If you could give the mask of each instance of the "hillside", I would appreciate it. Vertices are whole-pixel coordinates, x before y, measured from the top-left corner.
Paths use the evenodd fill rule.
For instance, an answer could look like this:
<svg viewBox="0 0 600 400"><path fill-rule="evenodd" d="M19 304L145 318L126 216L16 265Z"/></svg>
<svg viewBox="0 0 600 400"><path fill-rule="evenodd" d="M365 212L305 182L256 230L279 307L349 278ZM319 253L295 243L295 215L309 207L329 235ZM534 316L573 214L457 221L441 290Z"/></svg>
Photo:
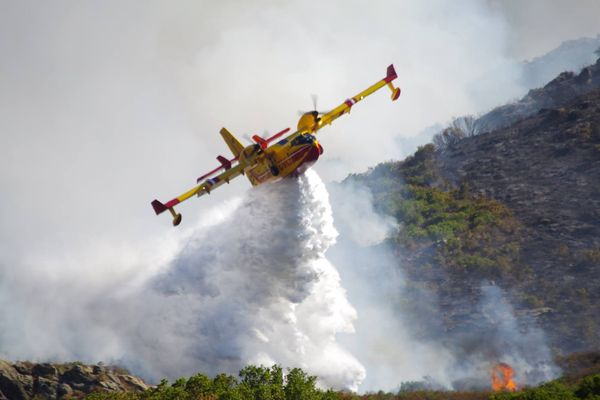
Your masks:
<svg viewBox="0 0 600 400"><path fill-rule="evenodd" d="M424 312L439 325L423 325L421 334L434 340L449 340L437 333L442 331L455 338L474 333L480 328L477 324L482 282L490 282L507 292L519 318L526 325L543 327L555 352L562 353L600 348L600 186L600 60L578 74L564 73L543 88L534 90L517 103L501 107L473 122L478 128L467 134L456 135L456 140L445 140L442 147L424 146L404 161L380 164L365 174L350 176L348 180L362 183L371 189L379 211L395 216L403 228L386 244L397 255L399 267L406 273L411 285L435 298L438 304L429 311L418 306L418 296L408 293L407 305L402 311L422 318ZM473 343L459 343L466 351Z"/></svg>
<svg viewBox="0 0 600 400"><path fill-rule="evenodd" d="M476 122L475 127L478 132L487 132L505 127L522 119L530 116L534 114L539 110L545 108L556 108L568 103L577 97L589 92L595 88L600 87L600 74L598 74L598 63L585 67L577 74L571 71L563 72L542 87L532 89L519 101L498 107L479 118Z"/></svg>
<svg viewBox="0 0 600 400"><path fill-rule="evenodd" d="M523 310L541 309L540 321L549 332L553 332L554 341L561 348L568 351L599 347L600 279L598 268L600 255L600 90L578 98L564 107L544 110L501 131L473 137L461 143L460 148L453 148L436 158L436 165L448 181L457 186L468 185L473 193L494 199L507 207L523 227L520 237L521 243L517 258L528 271L527 277L510 284L512 288L523 301Z"/></svg>

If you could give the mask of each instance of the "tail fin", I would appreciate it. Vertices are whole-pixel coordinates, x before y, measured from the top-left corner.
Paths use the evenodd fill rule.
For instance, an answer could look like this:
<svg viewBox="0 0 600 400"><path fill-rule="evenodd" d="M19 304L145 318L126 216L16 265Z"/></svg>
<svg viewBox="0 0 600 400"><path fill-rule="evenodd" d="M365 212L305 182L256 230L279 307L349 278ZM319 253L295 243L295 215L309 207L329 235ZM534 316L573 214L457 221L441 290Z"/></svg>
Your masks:
<svg viewBox="0 0 600 400"><path fill-rule="evenodd" d="M235 157L237 157L240 155L244 148L243 144L230 133L226 128L221 128L220 133Z"/></svg>

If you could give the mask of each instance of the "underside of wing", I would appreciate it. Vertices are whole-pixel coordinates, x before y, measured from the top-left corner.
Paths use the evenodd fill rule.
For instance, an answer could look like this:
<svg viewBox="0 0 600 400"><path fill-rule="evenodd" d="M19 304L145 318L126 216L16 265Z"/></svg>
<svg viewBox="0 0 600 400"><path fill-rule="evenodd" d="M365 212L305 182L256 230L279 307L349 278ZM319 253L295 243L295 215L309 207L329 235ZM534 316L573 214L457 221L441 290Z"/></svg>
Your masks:
<svg viewBox="0 0 600 400"><path fill-rule="evenodd" d="M173 225L176 226L181 222L182 217L180 213L176 213L174 209L175 206L193 196L197 196L199 197L205 194L209 194L223 184L228 183L233 179L243 173L243 167L239 164L234 167L230 167L220 174L207 179L193 188L179 196L170 200L166 204L154 199L151 203L156 214L158 215L168 210L171 214L173 218Z"/></svg>
<svg viewBox="0 0 600 400"><path fill-rule="evenodd" d="M318 130L324 126L332 123L336 119L345 114L349 113L354 105L368 96L385 86L387 86L391 91L391 100L394 101L398 99L401 91L399 87L395 87L392 81L398 77L393 65L388 66L386 73L386 77L382 79L368 88L354 96L346 100L341 104L329 112L320 116L315 131Z"/></svg>

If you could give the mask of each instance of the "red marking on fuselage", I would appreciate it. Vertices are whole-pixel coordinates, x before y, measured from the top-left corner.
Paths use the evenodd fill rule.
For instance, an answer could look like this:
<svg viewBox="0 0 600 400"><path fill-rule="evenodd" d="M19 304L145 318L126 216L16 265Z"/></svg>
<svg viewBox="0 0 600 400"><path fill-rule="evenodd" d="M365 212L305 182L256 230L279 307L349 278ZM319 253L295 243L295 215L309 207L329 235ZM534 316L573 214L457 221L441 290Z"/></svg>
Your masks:
<svg viewBox="0 0 600 400"><path fill-rule="evenodd" d="M319 147L315 145L311 145L308 151L304 160L296 169L291 175L298 176L303 173L311 167L318 159L321 153Z"/></svg>
<svg viewBox="0 0 600 400"><path fill-rule="evenodd" d="M172 207L180 203L180 201L176 198L175 198L166 203L165 206L167 209Z"/></svg>
<svg viewBox="0 0 600 400"><path fill-rule="evenodd" d="M303 157L305 153L307 153L311 146L313 145L305 145L278 163L278 166L281 170L287 168L287 167Z"/></svg>
<svg viewBox="0 0 600 400"><path fill-rule="evenodd" d="M277 166L281 171L299 160L304 160L287 176L297 176L305 171L315 163L322 151L320 145L316 144L308 144L302 146L284 159L276 163ZM267 169L266 171L260 174L254 173L253 168L246 172L256 181L260 183L266 182L273 176L270 170Z"/></svg>
<svg viewBox="0 0 600 400"><path fill-rule="evenodd" d="M345 100L345 104L349 107L352 107L357 101L353 98Z"/></svg>
<svg viewBox="0 0 600 400"><path fill-rule="evenodd" d="M272 175L269 170L266 170L265 172L259 175L251 171L249 171L249 175L251 175L254 179L260 183L262 183L268 180Z"/></svg>

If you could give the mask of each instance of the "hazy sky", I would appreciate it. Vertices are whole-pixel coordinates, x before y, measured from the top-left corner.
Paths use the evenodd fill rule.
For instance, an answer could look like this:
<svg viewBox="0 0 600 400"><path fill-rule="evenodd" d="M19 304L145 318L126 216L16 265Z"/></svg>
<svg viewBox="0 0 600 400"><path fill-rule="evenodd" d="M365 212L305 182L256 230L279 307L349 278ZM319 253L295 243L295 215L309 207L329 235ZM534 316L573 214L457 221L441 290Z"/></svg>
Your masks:
<svg viewBox="0 0 600 400"><path fill-rule="evenodd" d="M594 37L600 33L600 2L596 0L576 0L572 1L558 0L489 0L492 9L500 13L510 26L508 47L508 51L517 58L528 59L541 55L553 49L568 39L575 39L581 37Z"/></svg>
<svg viewBox="0 0 600 400"><path fill-rule="evenodd" d="M99 235L116 233L137 239L143 231L163 229L147 204L155 197L165 200L188 188L200 174L215 166L215 156L228 153L217 131L224 125L242 138L254 133L273 132L296 124L298 110L311 108L310 94L319 94L319 107L328 109L383 77L388 63L395 63L403 93L399 101L391 104L386 91L375 94L319 135L326 152L315 168L326 180L336 179L408 152L398 147L398 138L413 137L423 129L463 114L482 111L521 94L518 59L540 54L564 40L597 32L598 1L497 2L470 0L457 3L449 0L365 2L359 1L316 2L263 0L259 1L182 1L165 3L160 1L0 2L0 182L4 196L0 210L2 243L13 251L25 243L30 250L36 239L48 250L99 240ZM194 220L202 209L248 187L247 182L236 182L198 207L184 207Z"/></svg>
<svg viewBox="0 0 600 400"><path fill-rule="evenodd" d="M311 93L319 94L319 108L329 109L384 77L387 65L394 62L403 91L400 100L392 104L386 91L377 92L318 135L326 151L315 169L327 182L407 153L399 144L399 138L413 137L424 129L467 113L481 112L524 93L519 81L519 60L540 55L565 40L598 33L598 1L490 1L482 0L376 1L342 0L326 1L60 1L0 1L0 289L0 309L6 326L0 325L0 358L7 347L23 357L44 357L55 342L42 340L34 334L84 299L134 283L162 268L184 237L199 224L219 218L224 211L218 206L247 191L250 185L243 177L221 190L199 200L193 199L179 207L184 217L180 230L171 228L169 217L156 218L149 204L154 197L165 201L192 187L197 176L216 166L215 156L228 152L217 131L224 125L241 137L295 126L299 111L311 108ZM46 336L77 342L77 335L65 336L58 325ZM69 341L64 348L75 349Z"/></svg>

